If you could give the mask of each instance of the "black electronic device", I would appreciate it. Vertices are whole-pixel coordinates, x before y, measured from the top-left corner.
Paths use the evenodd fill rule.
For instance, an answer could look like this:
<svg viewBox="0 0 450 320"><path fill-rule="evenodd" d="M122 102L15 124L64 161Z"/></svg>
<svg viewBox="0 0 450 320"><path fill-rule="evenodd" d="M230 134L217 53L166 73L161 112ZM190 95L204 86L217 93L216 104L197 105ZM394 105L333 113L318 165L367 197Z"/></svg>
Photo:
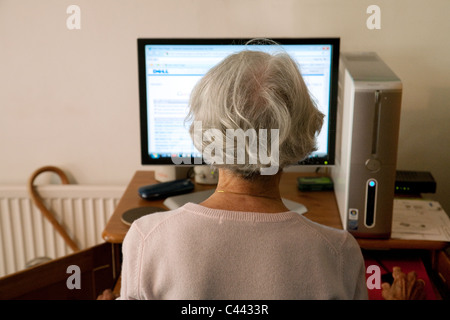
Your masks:
<svg viewBox="0 0 450 320"><path fill-rule="evenodd" d="M395 193L398 194L411 194L432 193L436 193L436 183L431 173L423 171L412 171L396 170Z"/></svg>
<svg viewBox="0 0 450 320"><path fill-rule="evenodd" d="M171 181L144 186L143 186L138 189L138 192L141 197L146 200L152 200L164 198L190 192L194 190L194 183L189 179L181 179L177 180Z"/></svg>
<svg viewBox="0 0 450 320"><path fill-rule="evenodd" d="M325 177L299 177L297 180L298 189L301 191L329 191L333 190L333 181L328 177L323 176Z"/></svg>

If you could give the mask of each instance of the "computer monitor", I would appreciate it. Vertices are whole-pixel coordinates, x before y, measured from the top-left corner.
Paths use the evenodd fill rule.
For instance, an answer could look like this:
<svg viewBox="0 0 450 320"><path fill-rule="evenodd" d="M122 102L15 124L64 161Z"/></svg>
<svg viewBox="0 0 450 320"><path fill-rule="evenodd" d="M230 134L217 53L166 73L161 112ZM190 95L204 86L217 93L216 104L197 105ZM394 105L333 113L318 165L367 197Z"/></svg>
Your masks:
<svg viewBox="0 0 450 320"><path fill-rule="evenodd" d="M319 109L325 115L323 128L317 138L318 150L305 159L299 159L297 165L310 165L321 166L334 164L339 52L339 38L287 38L283 39L271 39L280 45L269 44L271 42L254 42L255 44L245 45L251 39L138 39L138 63L140 106L141 161L143 165L174 165L181 161L173 161L177 158L189 159L182 164L202 164L202 154L195 148L188 132L189 124L185 122L190 94L194 86L208 70L230 54L243 50L262 50L270 52L281 48L297 61L304 80Z"/></svg>

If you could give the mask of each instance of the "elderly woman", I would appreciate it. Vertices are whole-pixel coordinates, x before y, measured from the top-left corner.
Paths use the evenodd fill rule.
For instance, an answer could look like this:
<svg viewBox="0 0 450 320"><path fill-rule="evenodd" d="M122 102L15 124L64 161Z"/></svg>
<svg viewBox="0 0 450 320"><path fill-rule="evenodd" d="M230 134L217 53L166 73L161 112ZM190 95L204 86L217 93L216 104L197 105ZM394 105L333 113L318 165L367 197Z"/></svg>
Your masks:
<svg viewBox="0 0 450 320"><path fill-rule="evenodd" d="M243 145L236 143L232 149L223 141L219 144L224 150L215 149L215 155L221 154L234 161L224 161L212 164L219 168L219 180L216 191L210 198L199 204L189 203L173 211L152 214L139 219L133 223L123 243L123 266L120 299L367 299L364 263L358 244L348 232L319 225L285 207L280 197L279 184L282 168L304 158L315 149L315 137L321 127L323 116L313 103L296 64L286 53L271 54L250 50L245 50L228 57L206 74L198 83L192 93L190 103L190 116L192 124L201 122L202 134L213 128L227 138L227 128L246 132L250 129L259 134L267 129L265 139L258 139L260 148L262 140L268 142L262 150L273 156L272 162L262 161L260 155L252 153L252 138ZM211 145L213 139L195 139L197 143L196 147L202 150ZM276 169L262 172L270 166ZM195 131L193 126L191 132L194 139Z"/></svg>

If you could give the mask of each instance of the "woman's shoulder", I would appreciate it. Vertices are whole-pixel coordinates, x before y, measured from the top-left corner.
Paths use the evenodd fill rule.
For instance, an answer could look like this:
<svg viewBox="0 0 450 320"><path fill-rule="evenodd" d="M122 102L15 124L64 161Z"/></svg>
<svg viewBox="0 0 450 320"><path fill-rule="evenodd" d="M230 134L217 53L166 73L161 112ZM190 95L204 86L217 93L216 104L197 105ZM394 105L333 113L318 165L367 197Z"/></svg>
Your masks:
<svg viewBox="0 0 450 320"><path fill-rule="evenodd" d="M183 208L181 207L176 209L167 211L163 209L161 211L147 214L137 219L132 223L132 227L140 230L141 232L150 230L167 221L175 217L183 212Z"/></svg>
<svg viewBox="0 0 450 320"><path fill-rule="evenodd" d="M336 252L340 252L344 249L350 249L355 248L359 249L359 246L356 240L347 230L339 229L320 224L316 222L312 221L307 218L302 216L303 225L307 226L316 237L319 238L329 246L332 250Z"/></svg>

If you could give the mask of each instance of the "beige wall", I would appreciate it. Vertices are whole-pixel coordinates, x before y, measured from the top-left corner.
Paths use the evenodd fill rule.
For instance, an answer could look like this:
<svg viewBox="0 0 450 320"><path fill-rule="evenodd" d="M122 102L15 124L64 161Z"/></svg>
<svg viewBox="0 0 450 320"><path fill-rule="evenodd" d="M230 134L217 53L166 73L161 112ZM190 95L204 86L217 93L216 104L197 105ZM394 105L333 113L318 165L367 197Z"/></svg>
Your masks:
<svg viewBox="0 0 450 320"><path fill-rule="evenodd" d="M450 175L447 165L450 161L450 18L450 0L399 0L395 1L331 0L127 0L0 0L0 184L24 184L32 172L40 166L53 164L71 172L78 183L97 184L126 184L136 169L140 169L136 37L301 37L340 36L342 51L376 51L403 81L404 88L398 161L398 169L431 171L438 183L438 193L434 196L450 213ZM73 3L81 7L81 30L70 30L66 27L67 7ZM381 30L370 30L366 27L367 7L376 3L381 9Z"/></svg>

